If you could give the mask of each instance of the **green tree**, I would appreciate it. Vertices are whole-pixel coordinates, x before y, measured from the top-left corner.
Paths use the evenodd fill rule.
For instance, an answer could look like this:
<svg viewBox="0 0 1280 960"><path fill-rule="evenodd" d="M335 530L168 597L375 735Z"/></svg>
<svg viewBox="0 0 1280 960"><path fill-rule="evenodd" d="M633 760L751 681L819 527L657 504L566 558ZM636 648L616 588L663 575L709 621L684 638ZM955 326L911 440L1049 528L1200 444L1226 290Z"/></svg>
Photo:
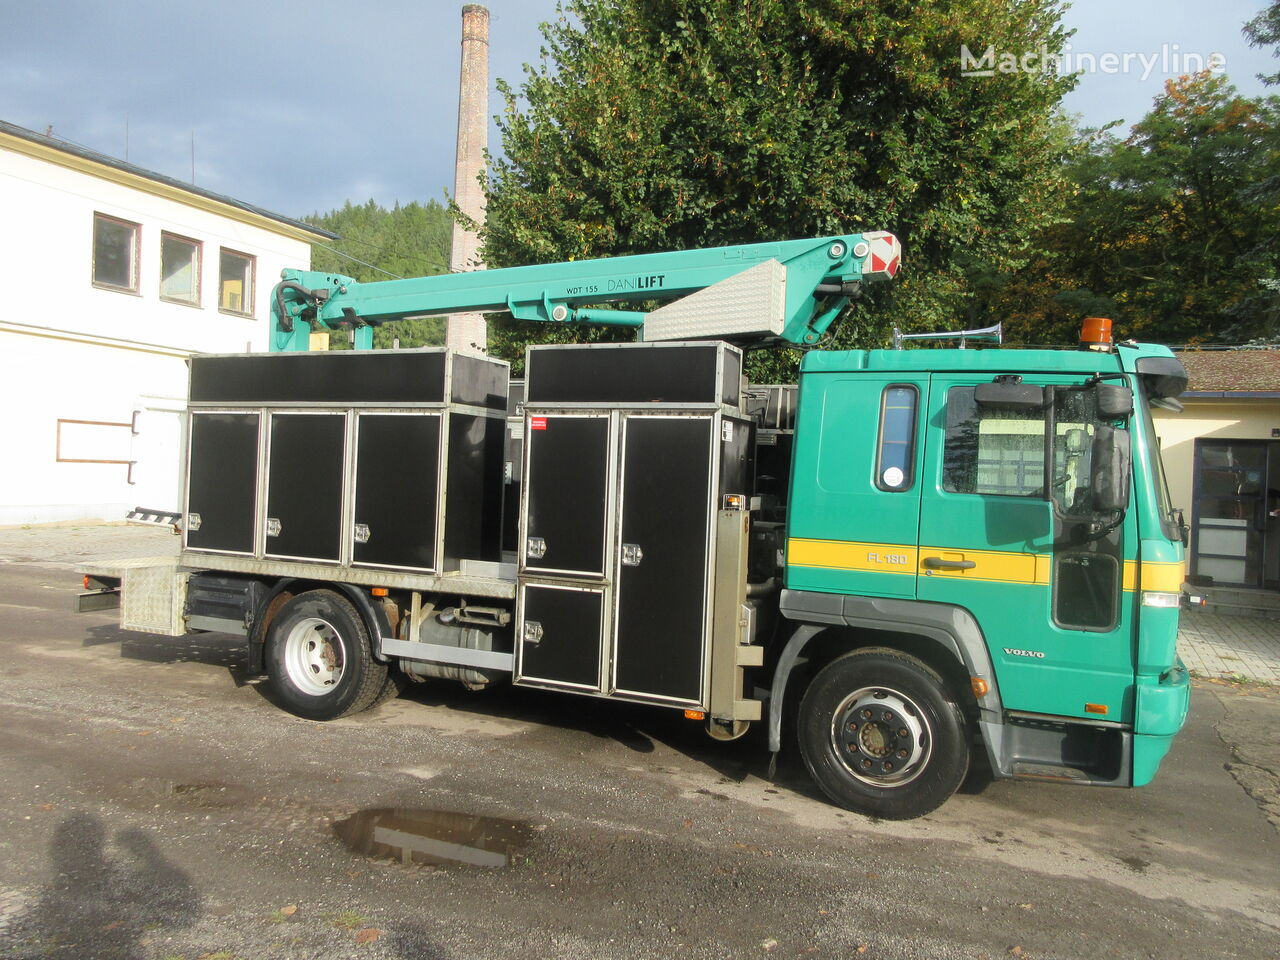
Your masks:
<svg viewBox="0 0 1280 960"><path fill-rule="evenodd" d="M1279 268L1277 187L1280 171L1280 100L1242 98L1225 78L1202 73L1170 81L1150 112L1121 140L1105 130L1085 136L1069 171L1072 187L1069 219L1046 229L1036 244L1046 252L997 286L977 312L984 321L1006 320L1013 342L1071 343L1083 314L1111 315L1121 336L1171 343L1240 341L1276 333L1280 302L1273 284Z"/></svg>
<svg viewBox="0 0 1280 960"><path fill-rule="evenodd" d="M452 220L447 207L436 202L400 204L389 210L370 200L362 205L346 204L339 209L305 218L307 222L338 234L340 239L330 244L314 244L312 248L312 269L319 271L333 271L364 282L403 277L417 277L449 272ZM445 319L437 317L404 320L379 326L374 332L374 346L388 349L397 337L403 348L444 344ZM349 345L345 337L337 334L332 341L332 347L343 349Z"/></svg>
<svg viewBox="0 0 1280 960"><path fill-rule="evenodd" d="M1242 32L1252 45L1258 47L1273 47L1273 56L1280 56L1280 0L1274 0L1245 25ZM1259 74L1259 79L1270 86L1280 83L1280 72L1267 75Z"/></svg>
<svg viewBox="0 0 1280 960"><path fill-rule="evenodd" d="M1066 39L1058 0L940 0L930 4L884 0L569 0L560 19L545 27L542 65L528 68L521 88L501 87L507 105L499 123L504 153L492 165L483 238L486 262L499 266L879 229L895 231L904 242L904 272L854 304L834 339L836 346L880 346L892 326L953 325L968 293L966 262L1011 267L1027 256L1027 239L1056 216L1059 204L1063 139L1054 111L1075 80L1049 71L997 71L990 77L962 77L961 50L1057 54ZM627 336L613 331L537 330L500 323L491 328L491 350L515 358L526 339ZM776 375L786 363L755 363L756 376Z"/></svg>

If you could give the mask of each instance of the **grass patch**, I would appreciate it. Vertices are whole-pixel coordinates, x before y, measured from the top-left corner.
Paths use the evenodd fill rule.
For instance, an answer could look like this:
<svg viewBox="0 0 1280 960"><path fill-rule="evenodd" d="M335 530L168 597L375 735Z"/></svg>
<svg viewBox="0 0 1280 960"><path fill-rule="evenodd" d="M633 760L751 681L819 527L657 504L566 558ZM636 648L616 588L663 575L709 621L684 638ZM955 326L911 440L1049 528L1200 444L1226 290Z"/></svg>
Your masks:
<svg viewBox="0 0 1280 960"><path fill-rule="evenodd" d="M345 910L337 914L333 915L329 918L331 925L349 930L353 930L368 924L368 919L355 911Z"/></svg>

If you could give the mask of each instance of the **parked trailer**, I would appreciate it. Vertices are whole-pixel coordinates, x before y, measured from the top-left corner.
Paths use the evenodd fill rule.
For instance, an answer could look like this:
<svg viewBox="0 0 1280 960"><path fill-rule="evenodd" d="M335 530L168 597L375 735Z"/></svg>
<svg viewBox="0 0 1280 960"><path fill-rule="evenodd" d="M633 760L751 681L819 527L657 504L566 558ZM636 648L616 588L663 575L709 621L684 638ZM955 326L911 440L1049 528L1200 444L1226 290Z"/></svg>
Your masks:
<svg viewBox="0 0 1280 960"><path fill-rule="evenodd" d="M864 281L896 272L897 241L874 234L364 284L328 274L294 274L277 288L272 354L191 358L182 553L175 559L86 566L85 609L120 601L122 627L170 635L205 629L245 636L250 670L267 674L281 704L299 716L322 721L364 710L395 694L400 679L457 680L473 690L501 682L683 710L717 739L733 739L763 721L775 755L790 716L808 772L834 802L889 819L921 816L948 799L967 773L972 749L983 749L995 776L1134 787L1150 782L1188 712L1188 674L1175 653L1185 532L1167 494L1149 407L1175 404L1187 376L1166 347L1113 343L1093 324L1080 351L960 349L807 352L796 387L747 385L741 345L815 342ZM308 328L349 327L365 346L371 325L399 316L505 307L518 318L635 325L641 342L529 347L523 380L513 391L505 362L439 350L307 352ZM599 308L606 301L676 298L648 314Z"/></svg>

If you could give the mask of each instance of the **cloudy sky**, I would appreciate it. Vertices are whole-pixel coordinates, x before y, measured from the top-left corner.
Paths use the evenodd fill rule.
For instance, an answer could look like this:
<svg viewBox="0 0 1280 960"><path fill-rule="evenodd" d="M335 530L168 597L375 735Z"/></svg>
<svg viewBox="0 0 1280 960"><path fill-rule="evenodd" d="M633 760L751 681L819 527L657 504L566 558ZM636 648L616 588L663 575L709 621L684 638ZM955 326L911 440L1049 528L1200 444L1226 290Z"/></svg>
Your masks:
<svg viewBox="0 0 1280 960"><path fill-rule="evenodd" d="M0 41L0 118L116 156L129 161L181 179L190 179L193 135L196 183L285 214L298 216L372 198L383 204L442 198L452 183L461 7L459 0L372 0L363 11L347 0L223 0L191 3L174 0L40 0L7 5ZM1187 68L1186 54L1224 54L1229 77L1247 94L1262 91L1255 74L1280 69L1268 52L1249 48L1239 28L1265 4L1259 0L1076 0L1066 19L1077 31L1069 53L1130 55L1128 70L1087 73L1065 105L1090 125L1140 119L1167 78ZM522 63L538 60L541 41L536 24L555 17L556 0L491 0L491 76L519 82Z"/></svg>

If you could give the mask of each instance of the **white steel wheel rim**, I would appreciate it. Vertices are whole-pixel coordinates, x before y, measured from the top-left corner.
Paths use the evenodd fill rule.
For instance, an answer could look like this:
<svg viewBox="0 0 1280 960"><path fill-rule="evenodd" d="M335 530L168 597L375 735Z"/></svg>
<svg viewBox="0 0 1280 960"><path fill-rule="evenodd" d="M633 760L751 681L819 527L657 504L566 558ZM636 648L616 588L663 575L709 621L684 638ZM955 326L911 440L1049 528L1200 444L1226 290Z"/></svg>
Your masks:
<svg viewBox="0 0 1280 960"><path fill-rule="evenodd" d="M345 646L340 634L330 623L320 618L311 617L301 620L290 629L284 643L284 666L291 682L300 692L312 696L320 696L332 692L341 680L346 666Z"/></svg>
<svg viewBox="0 0 1280 960"><path fill-rule="evenodd" d="M831 744L836 761L857 781L880 788L898 788L913 782L926 768L933 749L933 731L926 715L917 703L901 692L882 686L869 686L854 691L844 698L832 715Z"/></svg>

